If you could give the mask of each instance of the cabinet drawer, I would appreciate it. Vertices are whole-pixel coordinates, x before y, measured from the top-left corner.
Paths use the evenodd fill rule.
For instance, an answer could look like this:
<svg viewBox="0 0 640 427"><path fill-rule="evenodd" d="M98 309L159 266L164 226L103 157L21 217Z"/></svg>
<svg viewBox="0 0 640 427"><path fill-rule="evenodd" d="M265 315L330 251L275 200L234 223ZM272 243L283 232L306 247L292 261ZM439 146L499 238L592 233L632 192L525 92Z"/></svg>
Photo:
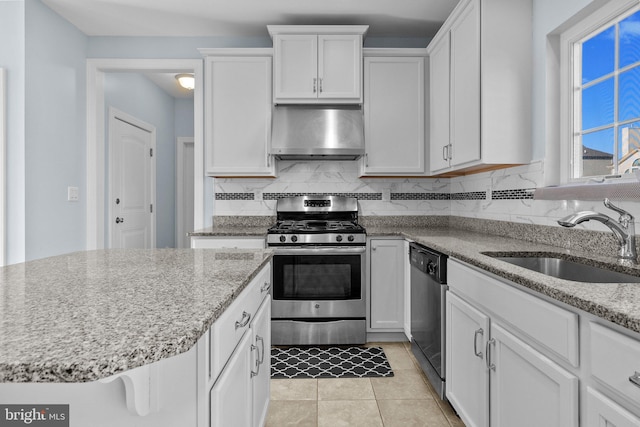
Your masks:
<svg viewBox="0 0 640 427"><path fill-rule="evenodd" d="M636 385L630 381L630 377L640 370L640 342L634 339L598 324L590 323L590 372L592 377L609 387L615 392L635 403L636 407L640 407L640 386Z"/></svg>
<svg viewBox="0 0 640 427"><path fill-rule="evenodd" d="M506 323L511 325L541 346L577 368L579 363L578 328L578 315L554 305L460 263L449 260L448 265L448 282L451 289L462 297L482 306L492 313L502 318Z"/></svg>
<svg viewBox="0 0 640 427"><path fill-rule="evenodd" d="M266 266L260 272L212 326L210 330L210 378L215 379L219 375L244 333L249 329L251 321L255 316L262 301L269 292L270 284L270 267Z"/></svg>

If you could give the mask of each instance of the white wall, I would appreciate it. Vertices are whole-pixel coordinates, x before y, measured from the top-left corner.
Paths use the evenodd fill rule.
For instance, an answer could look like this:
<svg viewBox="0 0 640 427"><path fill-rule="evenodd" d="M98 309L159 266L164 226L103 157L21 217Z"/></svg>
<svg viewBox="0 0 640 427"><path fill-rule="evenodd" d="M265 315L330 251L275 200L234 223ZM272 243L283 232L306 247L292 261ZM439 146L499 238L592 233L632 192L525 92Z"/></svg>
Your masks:
<svg viewBox="0 0 640 427"><path fill-rule="evenodd" d="M175 158L174 99L156 85L139 73L105 73L105 111L108 115L108 107L114 107L143 121L156 127L156 245L159 248L175 246ZM105 159L108 159L108 134L105 146ZM108 192L105 187L105 194L108 198ZM106 210L109 205L105 199ZM105 210L105 218L109 217ZM108 175L104 180L108 182Z"/></svg>
<svg viewBox="0 0 640 427"><path fill-rule="evenodd" d="M7 167L6 175L7 185L7 263L11 264L23 261L25 257L25 52L25 5L24 0L0 1L0 67L5 68L7 72Z"/></svg>
<svg viewBox="0 0 640 427"><path fill-rule="evenodd" d="M26 131L25 136L26 180L25 193L26 241L25 246L27 260L81 250L85 248L85 124L85 106L86 100L85 65L87 37L38 0L26 2L25 51L25 118ZM80 202L67 202L67 186L80 187Z"/></svg>

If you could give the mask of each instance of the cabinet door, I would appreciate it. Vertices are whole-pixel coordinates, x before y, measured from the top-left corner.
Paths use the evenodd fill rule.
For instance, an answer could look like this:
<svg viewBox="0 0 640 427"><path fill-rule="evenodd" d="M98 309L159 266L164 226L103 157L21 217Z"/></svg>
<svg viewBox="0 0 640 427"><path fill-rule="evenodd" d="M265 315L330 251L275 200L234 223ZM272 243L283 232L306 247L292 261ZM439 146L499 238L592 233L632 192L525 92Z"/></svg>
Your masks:
<svg viewBox="0 0 640 427"><path fill-rule="evenodd" d="M206 174L214 176L237 176L256 175L275 176L274 166L269 156L271 132L272 87L271 68L271 57L207 57L206 79L207 87L205 97L205 138Z"/></svg>
<svg viewBox="0 0 640 427"><path fill-rule="evenodd" d="M587 387L586 410L586 418L585 427L640 427L640 419L636 417L621 407L611 400L589 387Z"/></svg>
<svg viewBox="0 0 640 427"><path fill-rule="evenodd" d="M370 291L370 328L375 329L392 329L400 331L404 331L404 247L403 240L396 240L376 239L370 241L370 280L371 284Z"/></svg>
<svg viewBox="0 0 640 427"><path fill-rule="evenodd" d="M318 98L352 99L355 103L363 98L361 86L362 78L362 39L360 35L318 35Z"/></svg>
<svg viewBox="0 0 640 427"><path fill-rule="evenodd" d="M429 144L430 150L430 169L432 173L440 171L449 167L450 135L450 37L447 33L431 50L429 56L430 104L429 112L430 118L429 122L430 132Z"/></svg>
<svg viewBox="0 0 640 427"><path fill-rule="evenodd" d="M271 297L267 295L256 315L251 325L252 337L252 371L253 405L252 411L253 415L253 426L262 426L265 424L268 410L270 390L270 360L271 338L270 330L271 312Z"/></svg>
<svg viewBox="0 0 640 427"><path fill-rule="evenodd" d="M493 322L491 326L491 335L493 344L488 345L491 353L488 357L491 363L490 378L491 384L491 427L529 426L534 427L578 427L578 378L566 371L549 359Z"/></svg>
<svg viewBox="0 0 640 427"><path fill-rule="evenodd" d="M387 174L400 175L425 174L425 149L424 126L425 110L424 91L424 58L416 57L366 57L364 61L364 85L365 89L364 116L366 152L364 162L363 174Z"/></svg>
<svg viewBox="0 0 640 427"><path fill-rule="evenodd" d="M292 100L316 99L318 91L317 69L318 59L318 44L317 35L280 35L275 37L274 56L276 60L274 69L275 73L274 83L275 85L274 102L287 99Z"/></svg>
<svg viewBox="0 0 640 427"><path fill-rule="evenodd" d="M448 291L446 309L446 361L445 365L446 377L446 396L456 410L467 427L489 427L489 379L485 359L485 350L489 332L490 321L487 316L452 293Z"/></svg>
<svg viewBox="0 0 640 427"><path fill-rule="evenodd" d="M451 73L451 150L450 157L453 166L460 165L473 161L479 160L481 156L480 134L480 1L472 0L465 8L451 28L450 34L451 40Z"/></svg>
<svg viewBox="0 0 640 427"><path fill-rule="evenodd" d="M251 344L252 334L248 330L242 338L218 379L211 390L210 398L211 422L211 427L224 427L229 426L252 427L252 384L250 375L251 371Z"/></svg>

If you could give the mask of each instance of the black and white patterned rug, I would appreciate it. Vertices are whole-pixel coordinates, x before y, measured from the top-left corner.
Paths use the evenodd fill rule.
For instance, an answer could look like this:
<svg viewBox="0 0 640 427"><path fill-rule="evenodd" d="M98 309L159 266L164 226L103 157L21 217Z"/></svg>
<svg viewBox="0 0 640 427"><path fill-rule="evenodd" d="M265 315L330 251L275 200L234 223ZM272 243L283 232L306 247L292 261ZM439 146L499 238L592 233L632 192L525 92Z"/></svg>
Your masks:
<svg viewBox="0 0 640 427"><path fill-rule="evenodd" d="M390 377L394 375L382 348L378 347L330 347L326 348L310 347L298 347L278 348L274 347L271 351L271 378L353 378L376 377Z"/></svg>

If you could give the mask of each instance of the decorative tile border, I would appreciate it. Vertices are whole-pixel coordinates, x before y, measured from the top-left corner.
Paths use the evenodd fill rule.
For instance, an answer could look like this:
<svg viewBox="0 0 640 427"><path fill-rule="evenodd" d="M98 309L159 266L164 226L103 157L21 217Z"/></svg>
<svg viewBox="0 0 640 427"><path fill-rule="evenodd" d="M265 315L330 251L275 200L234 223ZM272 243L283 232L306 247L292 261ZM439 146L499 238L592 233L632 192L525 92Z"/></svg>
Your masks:
<svg viewBox="0 0 640 427"><path fill-rule="evenodd" d="M265 200L276 200L280 198L289 197L305 196L314 195L328 195L350 197L354 197L360 200L382 200L382 193L263 193L262 197L264 201Z"/></svg>
<svg viewBox="0 0 640 427"><path fill-rule="evenodd" d="M442 193L416 192L390 193L390 201L396 201L427 200L487 200L487 191L478 191L476 192ZM344 193L275 193L269 192L262 194L262 200L276 200L286 197L290 197L316 195L332 195L349 197L353 197L362 200L382 201L382 193L374 192ZM534 199L535 188L529 188L527 189L495 190L491 191L490 196L491 200L517 200ZM246 192L244 193L215 193L215 200L256 200L254 192Z"/></svg>
<svg viewBox="0 0 640 427"><path fill-rule="evenodd" d="M254 200L255 198L254 193L250 192L244 193L221 193L217 192L215 195L215 200Z"/></svg>
<svg viewBox="0 0 640 427"><path fill-rule="evenodd" d="M512 190L496 190L491 192L491 200L514 200L533 199L534 195L535 189L514 189Z"/></svg>
<svg viewBox="0 0 640 427"><path fill-rule="evenodd" d="M487 192L485 191L480 191L476 192L467 192L453 193L450 195L450 199L453 200L486 200L487 196Z"/></svg>
<svg viewBox="0 0 640 427"><path fill-rule="evenodd" d="M390 200L450 200L450 193L390 193Z"/></svg>

